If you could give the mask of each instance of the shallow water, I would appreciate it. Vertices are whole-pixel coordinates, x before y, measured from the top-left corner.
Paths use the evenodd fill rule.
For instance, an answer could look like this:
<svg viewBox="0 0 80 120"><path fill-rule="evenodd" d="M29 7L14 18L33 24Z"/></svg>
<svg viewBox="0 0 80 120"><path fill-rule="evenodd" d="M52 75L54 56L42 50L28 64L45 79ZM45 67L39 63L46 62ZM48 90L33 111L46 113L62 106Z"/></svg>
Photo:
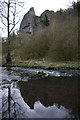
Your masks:
<svg viewBox="0 0 80 120"><path fill-rule="evenodd" d="M54 118L70 118L75 117L80 118L79 109L79 97L78 87L80 75L80 70L60 70L62 71L56 70L49 70L37 69L33 69L17 67L13 67L9 68L3 67L2 70L2 89L3 93L2 98L3 108L2 110L3 114L3 118L7 118L9 117L8 106L9 105L8 100L8 86L10 86L10 92L11 98L10 103L10 117L13 118ZM30 78L29 74L36 73L40 72L38 71L42 71L46 73L47 74L43 77L45 78L40 78L34 79L36 78ZM12 79L16 79L16 81L11 81Z"/></svg>

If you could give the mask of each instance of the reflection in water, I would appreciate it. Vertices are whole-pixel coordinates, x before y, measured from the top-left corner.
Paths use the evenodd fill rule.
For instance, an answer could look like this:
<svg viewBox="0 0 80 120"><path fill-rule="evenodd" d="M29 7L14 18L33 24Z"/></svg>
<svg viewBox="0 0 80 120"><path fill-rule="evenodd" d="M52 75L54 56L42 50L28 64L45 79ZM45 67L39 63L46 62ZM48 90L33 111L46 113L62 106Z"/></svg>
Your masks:
<svg viewBox="0 0 80 120"><path fill-rule="evenodd" d="M78 85L80 82L78 79L80 78L80 71L76 70L72 70L66 71L65 70L61 71L51 70L52 71L45 70L43 71L47 74L46 75L44 78L36 79L29 79L29 77L27 73L36 73L43 70L21 68L15 67L11 68L7 70L5 66L3 69L2 75L3 79L2 83L3 95L2 99L3 104L3 108L2 110L3 114L3 118L7 118L9 117L8 110L8 91L7 87L10 83L11 85L11 98L10 102L11 104L10 108L11 112L10 113L10 117L15 118L28 118L26 117L33 118L46 118L67 118L74 117L70 115L72 114L75 116L79 116L80 118L80 114L78 111L79 106L80 102L78 99ZM10 80L15 79L19 81L12 81ZM17 85L18 82L19 88Z"/></svg>
<svg viewBox="0 0 80 120"><path fill-rule="evenodd" d="M0 87L0 120L2 117L2 91Z"/></svg>
<svg viewBox="0 0 80 120"><path fill-rule="evenodd" d="M27 109L28 107L26 103L25 104L21 96L19 89L15 88L12 88L11 86L11 93L10 106L10 118L22 118L24 114L25 117L25 110L26 112L27 114ZM5 89L4 87L3 92L3 101L2 99L3 106L2 111L3 115L2 113L3 118L9 118L8 103L9 105L8 100L8 89ZM27 119L27 116L26 117Z"/></svg>
<svg viewBox="0 0 80 120"><path fill-rule="evenodd" d="M71 118L71 115L69 113L70 111L62 106L61 105L59 109L57 105L58 104L55 104L51 106L46 107L43 105L42 105L40 101L35 102L34 105L34 109L32 109L26 104L21 96L19 89L15 88L12 88L11 91L11 95L13 99L12 101L11 99L11 106L10 111L11 109L10 117L13 118ZM8 96L8 89L5 89L4 87L3 92L3 107L4 105L3 110L3 118L7 118L9 117L8 114L8 98L7 100ZM13 106L14 104L13 100L14 100L16 104L15 103L15 107Z"/></svg>
<svg viewBox="0 0 80 120"><path fill-rule="evenodd" d="M30 110L29 115L30 118L71 118L71 115L69 114L69 110L68 110L62 106L61 105L59 109L58 107L55 103L53 106L46 107L43 105L42 105L40 101L38 101L34 103L34 110Z"/></svg>
<svg viewBox="0 0 80 120"><path fill-rule="evenodd" d="M40 100L43 105L47 107L53 105L53 103L57 103L59 106L62 105L71 110L72 110L72 114L76 115L80 114L78 112L78 106L79 108L78 103L79 105L78 100L78 89L77 91L78 83L78 77L48 77L46 78L42 78L37 80L33 79L32 81L32 79L27 82L24 82L20 81L19 84L20 89L22 97L23 97L25 102L33 109L34 107L34 103L39 100Z"/></svg>

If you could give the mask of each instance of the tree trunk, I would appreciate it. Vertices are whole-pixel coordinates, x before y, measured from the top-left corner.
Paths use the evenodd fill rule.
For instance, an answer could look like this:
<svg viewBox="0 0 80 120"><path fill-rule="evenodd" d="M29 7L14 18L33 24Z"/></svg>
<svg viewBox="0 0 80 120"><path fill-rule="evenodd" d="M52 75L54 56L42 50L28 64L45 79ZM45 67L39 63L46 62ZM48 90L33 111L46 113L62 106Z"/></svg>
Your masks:
<svg viewBox="0 0 80 120"><path fill-rule="evenodd" d="M8 46L8 49L7 54L6 61L7 65L9 63L11 63L11 59L10 50L10 37L9 24L10 26L9 21L9 12L10 4L10 0L8 0L8 4L7 8L8 6L7 15L7 25L8 37L8 44L7 42Z"/></svg>

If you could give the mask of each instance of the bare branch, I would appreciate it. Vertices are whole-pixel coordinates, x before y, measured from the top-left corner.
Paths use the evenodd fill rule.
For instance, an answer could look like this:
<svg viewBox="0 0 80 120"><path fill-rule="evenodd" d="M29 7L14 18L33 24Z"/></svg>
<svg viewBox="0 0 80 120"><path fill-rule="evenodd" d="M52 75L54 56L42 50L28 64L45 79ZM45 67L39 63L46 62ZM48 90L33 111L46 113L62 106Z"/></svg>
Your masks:
<svg viewBox="0 0 80 120"><path fill-rule="evenodd" d="M1 14L1 16L7 19L7 17L3 14Z"/></svg>
<svg viewBox="0 0 80 120"><path fill-rule="evenodd" d="M23 10L21 10L19 11L14 15L20 14L19 13Z"/></svg>
<svg viewBox="0 0 80 120"><path fill-rule="evenodd" d="M12 31L19 22L18 22L14 25L13 26L10 31L11 34Z"/></svg>
<svg viewBox="0 0 80 120"><path fill-rule="evenodd" d="M22 4L22 5L18 3L18 6L23 7L24 7L24 4Z"/></svg>
<svg viewBox="0 0 80 120"><path fill-rule="evenodd" d="M3 25L5 25L7 28L7 30L9 26L9 33L11 33L16 26L20 21L21 16L20 18L19 15L20 11L21 12L24 6L24 2L19 2L16 0L9 0L7 3L6 0L2 1L4 2L1 1L2 6L1 10L2 8L2 15L1 13L2 18L5 18L1 20L3 21L1 21ZM16 11L16 8L18 6L22 8L21 10L19 10L17 9ZM8 11L7 10L8 6L9 8L9 17L7 14ZM17 22L16 23L16 18L18 18ZM6 25L8 21L9 21L8 25ZM8 20L6 21L6 23L4 19Z"/></svg>
<svg viewBox="0 0 80 120"><path fill-rule="evenodd" d="M1 20L2 24L6 26L7 28L7 26L4 22L3 18L1 16Z"/></svg>
<svg viewBox="0 0 80 120"><path fill-rule="evenodd" d="M4 1L3 4L4 2L7 6L8 4L8 3Z"/></svg>
<svg viewBox="0 0 80 120"><path fill-rule="evenodd" d="M7 27L5 23L2 21L2 24Z"/></svg>

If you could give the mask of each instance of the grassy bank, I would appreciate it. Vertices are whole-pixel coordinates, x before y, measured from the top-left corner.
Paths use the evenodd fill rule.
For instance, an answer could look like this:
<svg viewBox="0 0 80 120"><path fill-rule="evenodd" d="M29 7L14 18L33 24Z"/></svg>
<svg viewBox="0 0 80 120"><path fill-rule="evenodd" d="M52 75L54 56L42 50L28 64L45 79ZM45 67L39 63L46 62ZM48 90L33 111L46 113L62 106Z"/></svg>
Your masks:
<svg viewBox="0 0 80 120"><path fill-rule="evenodd" d="M8 66L21 67L33 68L37 68L48 69L56 69L54 70L63 69L80 69L80 62L69 62L71 61L65 62L66 61L62 62L57 62L53 61L52 63L52 61L38 60L27 60L25 61L17 59L17 60L14 61L14 59L11 64L5 64L4 62L3 66Z"/></svg>
<svg viewBox="0 0 80 120"><path fill-rule="evenodd" d="M78 29L78 22L80 18L79 14L78 16L77 8L75 7L71 8L66 9L68 10L63 10L61 14L58 14L61 12L59 11L55 13L55 17L51 18L51 21L49 26L45 27L40 31L36 31L32 36L30 34L22 33L15 35L14 34L10 36L10 50L12 61L11 67L12 66L19 66L26 67L50 69L67 69L76 68L74 69L80 68L79 66L79 62L76 61L80 61L80 56L79 47L78 42L79 44L78 36L79 38ZM3 43L2 51L3 55L3 65L6 65L5 58L5 57L7 54L7 41Z"/></svg>

